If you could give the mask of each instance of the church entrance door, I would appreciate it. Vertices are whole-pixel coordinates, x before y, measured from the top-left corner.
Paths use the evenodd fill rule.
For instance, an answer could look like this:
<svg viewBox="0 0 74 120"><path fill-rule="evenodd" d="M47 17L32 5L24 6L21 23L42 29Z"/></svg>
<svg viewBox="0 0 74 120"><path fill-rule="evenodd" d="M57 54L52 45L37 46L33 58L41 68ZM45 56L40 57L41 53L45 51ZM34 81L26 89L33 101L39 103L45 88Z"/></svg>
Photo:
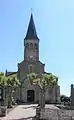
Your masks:
<svg viewBox="0 0 74 120"><path fill-rule="evenodd" d="M27 93L27 101L30 102L34 102L34 90L28 90Z"/></svg>

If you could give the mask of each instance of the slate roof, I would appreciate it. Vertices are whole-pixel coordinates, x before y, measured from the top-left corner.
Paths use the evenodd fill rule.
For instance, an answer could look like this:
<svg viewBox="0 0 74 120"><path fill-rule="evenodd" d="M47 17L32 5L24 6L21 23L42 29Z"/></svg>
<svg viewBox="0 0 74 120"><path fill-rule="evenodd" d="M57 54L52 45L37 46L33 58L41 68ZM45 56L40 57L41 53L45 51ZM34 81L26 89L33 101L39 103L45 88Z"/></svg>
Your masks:
<svg viewBox="0 0 74 120"><path fill-rule="evenodd" d="M30 39L28 40L32 39L35 40L39 40L39 38L37 36L36 30L34 22L32 12L31 15L30 20L27 32L25 39L26 40Z"/></svg>

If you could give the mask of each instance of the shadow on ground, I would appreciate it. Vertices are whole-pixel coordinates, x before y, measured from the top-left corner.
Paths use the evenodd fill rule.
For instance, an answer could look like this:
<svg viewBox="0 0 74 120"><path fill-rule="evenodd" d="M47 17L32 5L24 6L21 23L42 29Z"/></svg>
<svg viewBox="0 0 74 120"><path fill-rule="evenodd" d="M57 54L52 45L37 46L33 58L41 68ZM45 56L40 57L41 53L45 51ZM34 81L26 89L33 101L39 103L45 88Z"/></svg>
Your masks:
<svg viewBox="0 0 74 120"><path fill-rule="evenodd" d="M17 120L36 120L36 117L29 117L25 118L21 118ZM16 120L18 119L14 119L12 120Z"/></svg>
<svg viewBox="0 0 74 120"><path fill-rule="evenodd" d="M22 107L22 109L26 109L31 108L36 109L37 106L30 106L28 107Z"/></svg>

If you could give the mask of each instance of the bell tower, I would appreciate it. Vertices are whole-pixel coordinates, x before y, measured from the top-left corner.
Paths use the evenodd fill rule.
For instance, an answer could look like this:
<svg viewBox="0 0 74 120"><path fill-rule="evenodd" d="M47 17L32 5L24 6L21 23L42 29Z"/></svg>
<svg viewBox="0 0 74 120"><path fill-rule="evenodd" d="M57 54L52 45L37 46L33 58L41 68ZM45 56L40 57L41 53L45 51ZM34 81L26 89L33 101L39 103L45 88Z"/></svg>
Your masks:
<svg viewBox="0 0 74 120"><path fill-rule="evenodd" d="M20 80L21 81L25 79L25 75L30 74L28 73L32 73L43 74L44 72L44 68L45 64L42 63L39 59L39 38L38 38L34 22L32 12L30 18L30 19L26 35L24 39L24 60L22 62L18 63L18 77Z"/></svg>
<svg viewBox="0 0 74 120"><path fill-rule="evenodd" d="M29 23L28 28L26 35L26 37L24 39L24 60L28 60L29 61L30 60L39 61L39 38L37 36L36 30L34 22L32 12L31 15Z"/></svg>

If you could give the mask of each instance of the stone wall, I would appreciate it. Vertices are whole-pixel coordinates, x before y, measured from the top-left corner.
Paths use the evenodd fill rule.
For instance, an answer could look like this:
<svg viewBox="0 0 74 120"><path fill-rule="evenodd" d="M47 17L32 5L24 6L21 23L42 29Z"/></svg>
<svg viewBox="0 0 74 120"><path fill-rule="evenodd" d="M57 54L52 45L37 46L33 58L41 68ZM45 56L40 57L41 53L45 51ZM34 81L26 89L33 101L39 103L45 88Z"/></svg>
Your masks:
<svg viewBox="0 0 74 120"><path fill-rule="evenodd" d="M42 109L40 115L40 119L53 120L73 120L74 118L74 110L66 110L54 109L44 108L46 109Z"/></svg>
<svg viewBox="0 0 74 120"><path fill-rule="evenodd" d="M20 97L19 96L17 97L21 99L19 100L25 101L23 102L27 102L27 91L30 90L34 90L34 102L37 102L39 99L39 91L40 91L38 86L32 85L31 85L29 80L25 80L22 86L19 91L20 91ZM18 91L18 93L19 93L19 92Z"/></svg>
<svg viewBox="0 0 74 120"><path fill-rule="evenodd" d="M53 109L45 108L46 109L42 109L40 115L40 119L44 119L43 118L47 120L59 120L63 120L63 116L62 118L60 111L56 109L57 110ZM60 119L59 118L60 116Z"/></svg>
<svg viewBox="0 0 74 120"><path fill-rule="evenodd" d="M71 119L74 120L74 110L60 110L61 111L61 113L64 119L67 120L68 119L71 120ZM70 118L70 119L69 119Z"/></svg>
<svg viewBox="0 0 74 120"><path fill-rule="evenodd" d="M25 102L27 102L27 91L30 90L34 90L35 94L35 100L34 98L35 101L33 102L37 103L35 102L40 101L40 95L41 97L40 93L40 89L39 86L31 85L29 80L27 79L25 79L21 87L18 89L17 96L16 98ZM45 101L48 103L55 103L57 99L58 104L60 101L60 89L58 85L56 87L52 88L48 88L45 93Z"/></svg>
<svg viewBox="0 0 74 120"><path fill-rule="evenodd" d="M46 91L45 96L45 100L48 101L50 102L48 103L57 103L55 102L60 103L60 86L56 85L58 86L56 86L53 88L48 88Z"/></svg>

